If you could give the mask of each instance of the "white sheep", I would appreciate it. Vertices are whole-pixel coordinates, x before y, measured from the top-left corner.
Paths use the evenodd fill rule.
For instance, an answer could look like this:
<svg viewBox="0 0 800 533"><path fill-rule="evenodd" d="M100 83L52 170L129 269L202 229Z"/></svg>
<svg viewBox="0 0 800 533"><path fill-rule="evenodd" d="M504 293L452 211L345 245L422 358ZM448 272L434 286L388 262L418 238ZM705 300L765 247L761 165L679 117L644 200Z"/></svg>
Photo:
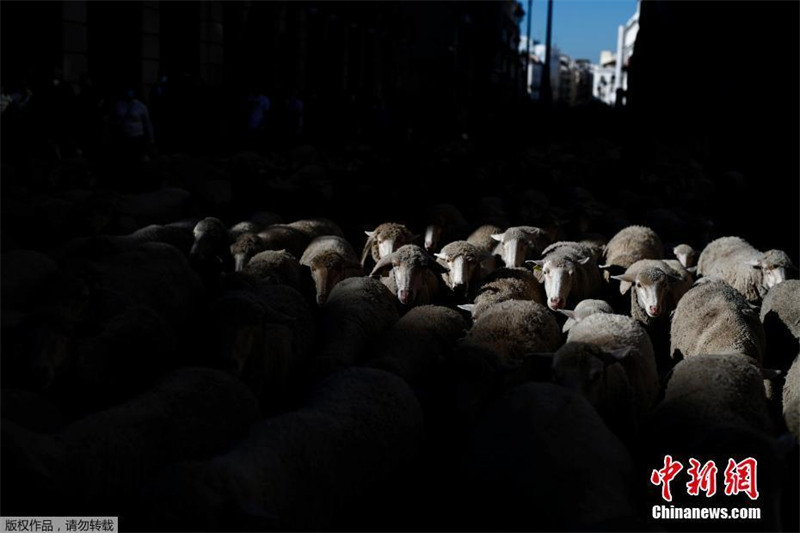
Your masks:
<svg viewBox="0 0 800 533"><path fill-rule="evenodd" d="M584 299L577 304L573 310L559 309L561 313L568 317L562 328L562 332L567 333L576 324L592 314L599 313L613 314L614 310L606 301L595 299Z"/></svg>
<svg viewBox="0 0 800 533"><path fill-rule="evenodd" d="M477 287L481 277L481 262L488 257L479 249L466 241L455 241L447 244L438 252L433 255L449 270L442 274L442 278L451 291L460 292L465 296L470 296Z"/></svg>
<svg viewBox="0 0 800 533"><path fill-rule="evenodd" d="M635 523L634 486L634 464L624 445L608 429L588 401L575 392L547 383L528 383L515 388L490 407L470 436L465 458L466 501L462 502L471 528L482 530L522 531L537 530L549 531L614 529Z"/></svg>
<svg viewBox="0 0 800 533"><path fill-rule="evenodd" d="M671 341L670 354L673 359L688 358L701 354L740 353L747 355L760 364L763 360L765 348L765 333L757 312L748 303L742 294L722 280L707 280L692 287L678 303L671 321L670 337Z"/></svg>
<svg viewBox="0 0 800 533"><path fill-rule="evenodd" d="M483 282L472 304L463 304L458 307L471 313L473 320L477 319L486 309L497 303L509 300L530 300L543 305L546 303L539 283L531 272L523 268L517 268L501 267L490 274Z"/></svg>
<svg viewBox="0 0 800 533"><path fill-rule="evenodd" d="M657 234L650 228L645 226L633 225L620 230L606 245L604 253L604 264L599 267L605 269L614 266L626 269L636 262L642 259L663 259L663 244Z"/></svg>
<svg viewBox="0 0 800 533"><path fill-rule="evenodd" d="M662 260L643 259L635 262L622 274L610 278L620 281L620 293L624 295L631 289L631 316L646 325L650 325L654 319L661 317L668 317L680 299L692 285L691 275L677 262L670 264Z"/></svg>
<svg viewBox="0 0 800 533"><path fill-rule="evenodd" d="M742 425L769 433L774 429L768 412L766 395L761 369L751 357L742 353L714 353L702 353L679 362L672 370L666 385L664 397L652 416L657 419L667 415L681 421L682 425L700 430L707 424L722 425Z"/></svg>
<svg viewBox="0 0 800 533"><path fill-rule="evenodd" d="M378 226L372 231L364 231L368 238L364 246L361 258L362 265L366 270L369 258L375 263L379 262L382 258L392 253L404 245L411 244L415 237L414 235L405 225L397 223L383 223Z"/></svg>
<svg viewBox="0 0 800 533"><path fill-rule="evenodd" d="M492 235L492 238L500 243L499 247L499 254L505 265L509 267L521 267L525 260L538 257L541 252L550 242L549 236L545 230L531 226L517 226L508 228L502 233Z"/></svg>
<svg viewBox="0 0 800 533"><path fill-rule="evenodd" d="M495 256L499 252L500 244L491 236L495 234L502 234L504 230L498 226L490 224L485 224L474 230L467 238L467 242L475 246L488 257L482 263L482 270L487 273L491 272L497 267Z"/></svg>
<svg viewBox="0 0 800 533"><path fill-rule="evenodd" d="M137 506L145 515L143 528L209 530L239 529L243 530L320 531L331 530L372 495L385 493L417 459L424 435L422 411L412 391L402 379L379 369L355 368L341 371L320 383L301 408L278 417L265 419L252 426L248 436L228 452L208 460L177 465L148 485Z"/></svg>
<svg viewBox="0 0 800 533"><path fill-rule="evenodd" d="M786 253L779 250L770 250L762 253L740 237L723 237L713 241L706 246L700 255L697 267L697 274L706 277L716 277L724 280L744 295L749 302L759 304L770 288L786 279L787 270L795 270L796 268Z"/></svg>
<svg viewBox="0 0 800 533"><path fill-rule="evenodd" d="M557 243L545 249L543 259L531 261L534 265L534 273L540 283L544 284L548 308L555 311L565 308L569 302L578 302L584 299L594 297L601 288L601 275L589 247L578 243Z"/></svg>
<svg viewBox="0 0 800 533"><path fill-rule="evenodd" d="M520 360L533 353L554 351L561 344L561 334L555 319L543 305L532 301L508 300L491 305L476 319L462 342L468 344L481 346L491 349L504 361L509 362Z"/></svg>
<svg viewBox="0 0 800 533"><path fill-rule="evenodd" d="M673 249L673 253L677 259L685 269L689 269L695 267L698 253L691 245L685 244L678 244Z"/></svg>
<svg viewBox="0 0 800 533"><path fill-rule="evenodd" d="M451 204L442 203L429 206L426 210L426 226L424 236L424 248L431 253L438 251L443 243L446 244L464 237L468 224L458 208Z"/></svg>
<svg viewBox="0 0 800 533"><path fill-rule="evenodd" d="M384 282L401 303L409 306L433 303L434 299L438 296L440 283L438 274L447 272L447 268L439 263L423 249L417 245L407 244L380 259L370 274L371 277L379 276L384 270L390 270L390 275L386 277Z"/></svg>
<svg viewBox="0 0 800 533"><path fill-rule="evenodd" d="M654 351L649 335L639 323L630 317L613 314L598 313L586 317L570 329L565 346L556 353L553 363L556 378L562 383L568 383L582 391L604 417L612 416L617 408L625 410L625 406L617 403L623 396L620 390L614 390L613 385L598 380L618 370L609 365L616 361L623 370L632 392L631 398L635 414L639 422L651 410L659 391L659 382ZM574 343L587 343L600 348L600 356L581 347L569 348ZM602 394L610 394L609 403L603 403Z"/></svg>
<svg viewBox="0 0 800 533"><path fill-rule="evenodd" d="M300 264L310 268L316 289L317 305L323 305L333 287L342 280L351 277L363 275L363 270L355 251L350 243L341 237L330 235L315 238L307 247L300 260Z"/></svg>

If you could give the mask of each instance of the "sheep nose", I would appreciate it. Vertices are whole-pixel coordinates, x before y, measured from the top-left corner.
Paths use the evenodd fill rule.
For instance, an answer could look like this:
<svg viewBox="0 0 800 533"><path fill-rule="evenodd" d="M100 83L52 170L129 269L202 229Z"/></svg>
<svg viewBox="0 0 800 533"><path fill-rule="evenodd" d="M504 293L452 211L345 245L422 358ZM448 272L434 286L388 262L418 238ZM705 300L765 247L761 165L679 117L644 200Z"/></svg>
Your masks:
<svg viewBox="0 0 800 533"><path fill-rule="evenodd" d="M556 298L549 298L550 308L556 310L562 308L564 305L564 301L563 299L559 297L554 297Z"/></svg>
<svg viewBox="0 0 800 533"><path fill-rule="evenodd" d="M327 297L325 294L319 294L317 297L317 303L319 306L323 306L326 303Z"/></svg>
<svg viewBox="0 0 800 533"><path fill-rule="evenodd" d="M651 316L656 316L659 314L660 310L658 306L649 306L649 311Z"/></svg>
<svg viewBox="0 0 800 533"><path fill-rule="evenodd" d="M425 249L429 251L433 248L433 242L429 240L426 240L425 243Z"/></svg>
<svg viewBox="0 0 800 533"><path fill-rule="evenodd" d="M408 304L411 299L412 292L408 290L402 289L398 292L399 300L404 304Z"/></svg>

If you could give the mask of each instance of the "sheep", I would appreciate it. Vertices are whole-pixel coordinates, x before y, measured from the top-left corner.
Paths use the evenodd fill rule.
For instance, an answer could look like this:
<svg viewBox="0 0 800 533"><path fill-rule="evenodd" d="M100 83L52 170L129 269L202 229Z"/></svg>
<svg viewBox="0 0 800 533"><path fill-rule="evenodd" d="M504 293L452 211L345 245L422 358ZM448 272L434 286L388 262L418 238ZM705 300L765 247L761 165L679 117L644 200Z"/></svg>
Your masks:
<svg viewBox="0 0 800 533"><path fill-rule="evenodd" d="M800 280L786 280L776 285L767 292L760 308L760 318L765 330L766 340L768 349L765 355L764 366L770 368L785 371L790 367L793 355L798 351L798 340L800 340Z"/></svg>
<svg viewBox="0 0 800 533"><path fill-rule="evenodd" d="M540 285L532 273L522 268L501 267L490 274L484 281L474 299L474 303L459 305L458 307L471 313L473 320L477 319L482 313L492 305L506 300L531 300L544 306L545 302Z"/></svg>
<svg viewBox="0 0 800 533"><path fill-rule="evenodd" d="M467 519L469 529L514 531L615 530L635 528L634 485L634 463L623 445L607 428L590 404L577 393L549 383L528 383L513 389L492 405L470 436L464 462L465 477L464 501L460 507L469 511Z"/></svg>
<svg viewBox="0 0 800 533"><path fill-rule="evenodd" d="M740 237L722 237L711 242L703 250L698 260L697 274L706 277L717 277L724 280L741 293L753 304L759 304L770 288L786 279L786 271L797 269L784 251L772 250L762 253Z"/></svg>
<svg viewBox="0 0 800 533"><path fill-rule="evenodd" d="M649 325L660 317L668 317L680 299L691 286L692 281L689 273L676 262L671 265L664 260L656 260L644 259L634 262L623 274L609 277L620 282L620 293L624 295L633 287L631 294L631 316L645 325Z"/></svg>
<svg viewBox="0 0 800 533"><path fill-rule="evenodd" d="M592 314L599 313L613 314L614 310L606 301L595 299L584 299L577 304L573 310L559 309L561 313L568 317L562 328L562 332L567 333L576 324Z"/></svg>
<svg viewBox="0 0 800 533"><path fill-rule="evenodd" d="M783 388L783 413L786 426L796 439L800 440L800 356L796 356L787 373Z"/></svg>
<svg viewBox="0 0 800 533"><path fill-rule="evenodd" d="M267 242L254 233L244 233L239 235L230 247L230 252L234 259L234 271L238 272L242 272L252 257L261 252L267 250Z"/></svg>
<svg viewBox="0 0 800 533"><path fill-rule="evenodd" d="M411 244L415 237L406 226L398 223L383 223L375 228L373 231L364 231L368 238L365 244L362 252L361 261L362 267L367 268L369 258L376 264L384 257L392 253L404 245Z"/></svg>
<svg viewBox="0 0 800 533"><path fill-rule="evenodd" d="M671 338L670 355L673 360L692 357L701 354L741 353L750 357L760 365L763 360L765 349L765 333L756 311L750 306L741 293L723 281L714 279L701 283L696 283L683 297L677 305L671 321L670 338Z"/></svg>
<svg viewBox="0 0 800 533"><path fill-rule="evenodd" d="M253 426L248 436L232 449L209 460L182 463L171 468L141 491L137 507L147 511L141 529L161 528L211 531L231 529L242 530L320 531L338 529L337 524L358 511L376 519L366 502L391 495L392 486L417 459L424 435L423 418L419 403L406 383L398 377L378 369L354 368L344 370L328 378L317 386L303 407L275 418L264 419Z"/></svg>
<svg viewBox="0 0 800 533"><path fill-rule="evenodd" d="M447 267L440 264L422 248L416 245L408 244L401 247L380 259L370 274L371 277L379 276L385 269L391 269L389 276L384 283L404 306L422 305L432 303L439 293L439 279L436 274L447 272Z"/></svg>
<svg viewBox="0 0 800 533"><path fill-rule="evenodd" d="M433 254L449 271L442 274L442 278L451 291L462 293L464 297L469 297L477 287L481 274L481 262L488 257L475 246L465 241L455 241L449 243L442 248L441 252Z"/></svg>
<svg viewBox="0 0 800 533"><path fill-rule="evenodd" d="M432 253L440 249L442 243L446 244L463 237L468 225L466 220L457 207L451 204L436 204L426 209L427 223L424 236L424 247L428 252Z"/></svg>
<svg viewBox="0 0 800 533"><path fill-rule="evenodd" d="M638 260L645 259L663 259L663 246L660 238L650 227L633 225L620 230L607 244L604 253L604 264L600 265L600 269L608 269L613 266L620 267L626 269Z"/></svg>
<svg viewBox="0 0 800 533"><path fill-rule="evenodd" d="M308 284L299 262L294 255L285 250L267 250L256 254L251 258L244 268L243 272L258 280L265 279L270 279L277 283L285 284L294 288L303 294L308 293Z"/></svg>
<svg viewBox="0 0 800 533"><path fill-rule="evenodd" d="M86 516L118 515L145 480L171 462L204 458L223 451L246 434L248 427L260 417L256 399L241 381L218 370L186 367L169 373L149 390L126 402L106 410L94 413L67 426L55 434L41 435L21 430L3 422L3 449L13 468L4 469L4 480L15 480L14 501L4 500L4 510L15 508L23 513L42 513L52 516L62 516L71 509Z"/></svg>
<svg viewBox="0 0 800 533"><path fill-rule="evenodd" d="M443 306L424 305L413 308L380 337L374 350L375 356L366 366L384 369L400 376L414 388L435 385L437 377L447 360L457 340L462 337L468 326L467 321L457 311Z"/></svg>
<svg viewBox="0 0 800 533"><path fill-rule="evenodd" d="M502 233L492 235L492 239L501 243L500 252L501 258L506 266L513 267L518 267L522 265L525 260L538 256L541 252L549 243L549 237L545 231L540 228L529 226L518 226L509 228Z"/></svg>
<svg viewBox="0 0 800 533"><path fill-rule="evenodd" d="M467 239L467 242L474 245L483 253L488 257L482 263L482 270L487 273L492 272L496 267L496 262L495 255L499 253L501 245L491 237L495 234L501 234L504 230L498 226L490 224L486 224L479 227L472 232Z"/></svg>
<svg viewBox="0 0 800 533"><path fill-rule="evenodd" d="M301 257L305 249L311 241L312 235L292 226L275 224L266 228L257 234L264 241L266 250L286 250L295 257Z"/></svg>
<svg viewBox="0 0 800 533"><path fill-rule="evenodd" d="M301 265L309 266L316 289L316 300L318 305L323 306L334 286L344 279L363 275L363 269L353 248L345 239L337 236L322 236L314 239L305 250L300 260Z"/></svg>
<svg viewBox="0 0 800 533"><path fill-rule="evenodd" d="M546 248L543 259L531 261L534 265L534 274L540 282L544 284L548 307L555 311L565 308L569 302L575 302L594 297L601 287L601 279L600 272L589 248L579 243L570 243L566 245L556 244Z"/></svg>
<svg viewBox="0 0 800 533"><path fill-rule="evenodd" d="M193 230L194 242L190 250L190 255L198 257L217 257L221 259L229 255L228 247L229 243L228 229L220 219L213 217L206 217L197 223Z"/></svg>
<svg viewBox="0 0 800 533"><path fill-rule="evenodd" d="M322 236L333 236L344 237L344 234L339 225L329 219L321 218L304 219L298 220L288 224L288 226L299 230L309 236L312 240Z"/></svg>
<svg viewBox="0 0 800 533"><path fill-rule="evenodd" d="M677 259L686 270L695 267L697 258L697 251L688 244L678 244L673 249L673 253Z"/></svg>
<svg viewBox="0 0 800 533"><path fill-rule="evenodd" d="M616 406L623 410L625 405L614 404L620 397L613 397L621 391L614 390L612 385L596 381L605 373L608 377L619 370L607 365L618 360L631 391L631 398L636 419L641 421L652 407L659 392L659 380L653 346L649 336L643 327L631 317L613 314L598 313L586 317L570 329L565 346L557 352L553 362L553 366L557 380L563 383L572 381L573 387L577 385L604 416L613 415ZM573 343L588 343L601 349L600 355L582 346L568 348ZM609 403L594 403L604 401L596 395L609 394Z"/></svg>
<svg viewBox="0 0 800 533"><path fill-rule="evenodd" d="M475 246L484 253L491 254L499 247L498 242L491 236L497 234L501 234L505 231L501 227L490 224L486 224L479 227L472 232L467 239L467 242Z"/></svg>
<svg viewBox="0 0 800 533"><path fill-rule="evenodd" d="M520 360L533 353L553 351L561 344L561 334L555 319L544 306L532 301L510 300L494 304L480 314L463 340L462 343L487 347L492 350L505 362L512 362Z"/></svg>
<svg viewBox="0 0 800 533"><path fill-rule="evenodd" d="M702 353L679 362L672 370L666 385L663 399L653 414L655 419L668 416L680 421L684 427L700 431L708 424L746 426L768 433L774 430L767 408L767 401L761 369L750 356L740 353Z"/></svg>
<svg viewBox="0 0 800 533"><path fill-rule="evenodd" d="M356 277L343 280L333 288L327 301L322 307L321 330L321 349L312 363L312 373L325 375L342 367L350 366L358 362L365 356L366 350L379 334L393 325L399 318L394 296L381 281L368 277Z"/></svg>

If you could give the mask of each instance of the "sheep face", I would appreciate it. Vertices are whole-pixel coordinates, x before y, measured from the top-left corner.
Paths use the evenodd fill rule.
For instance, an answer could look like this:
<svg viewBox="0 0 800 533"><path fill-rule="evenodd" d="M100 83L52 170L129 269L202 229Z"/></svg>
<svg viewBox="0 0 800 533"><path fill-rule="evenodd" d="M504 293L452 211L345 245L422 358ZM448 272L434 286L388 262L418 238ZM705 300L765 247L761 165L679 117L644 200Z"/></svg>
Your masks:
<svg viewBox="0 0 800 533"><path fill-rule="evenodd" d="M533 271L540 283L544 283L547 300L547 304L550 309L555 311L565 308L572 286L573 279L576 273L577 265L570 260L552 261L546 259L533 262L541 269L537 268ZM586 257L578 260L578 263L582 264L586 263L592 258Z"/></svg>
<svg viewBox="0 0 800 533"><path fill-rule="evenodd" d="M696 264L697 253L690 245L682 244L674 247L673 252L675 256L684 268L691 268Z"/></svg>
<svg viewBox="0 0 800 533"><path fill-rule="evenodd" d="M400 302L405 305L413 305L417 296L423 289L424 282L423 275L424 268L417 265L409 264L405 264L401 262L395 262L392 270L397 288L397 297Z"/></svg>
<svg viewBox="0 0 800 533"><path fill-rule="evenodd" d="M323 306L326 302L331 290L344 278L344 272L341 265L330 264L314 261L310 267L312 276L316 287L316 301L319 306Z"/></svg>
<svg viewBox="0 0 800 533"><path fill-rule="evenodd" d="M763 284L766 289L769 289L787 279L786 273L786 269L782 267L777 267L770 269L762 269L763 273Z"/></svg>
<svg viewBox="0 0 800 533"><path fill-rule="evenodd" d="M767 290L787 279L787 269L795 269L793 264L785 252L778 250L769 250L762 255L759 259L748 262L749 265L762 271L762 285Z"/></svg>
<svg viewBox="0 0 800 533"><path fill-rule="evenodd" d="M442 275L442 276L448 287L453 291L462 290L466 293L470 288L470 281L473 277L475 272L480 265L468 260L465 256L461 255L455 257L447 258L443 255L437 254L437 258L444 261L450 271Z"/></svg>
<svg viewBox="0 0 800 533"><path fill-rule="evenodd" d="M393 276L397 292L397 297L404 305L413 305L418 295L426 291L425 270L431 270L435 273L446 273L448 268L438 263L420 247L415 245L405 245L389 255L381 259L372 271L371 276L376 276L386 269L391 268L391 275Z"/></svg>
<svg viewBox="0 0 800 533"><path fill-rule="evenodd" d="M443 229L441 225L437 224L431 224L426 227L424 245L426 250L431 251L435 250L438 246L441 236Z"/></svg>
<svg viewBox="0 0 800 533"><path fill-rule="evenodd" d="M650 268L632 275L628 273L611 277L622 282L621 293L625 294L632 284L634 288L638 304L650 318L660 317L666 308L666 303L670 288L670 279L678 281L681 279L670 275L657 268Z"/></svg>
<svg viewBox="0 0 800 533"><path fill-rule="evenodd" d="M545 238L545 234L541 229L527 226L510 228L501 234L494 234L490 237L500 243L500 255L506 266L511 267L521 267L526 258L529 248L535 248L539 240Z"/></svg>
<svg viewBox="0 0 800 533"><path fill-rule="evenodd" d="M190 256L198 256L202 257L216 254L218 250L225 247L227 243L227 230L222 222L217 219L209 217L200 221L193 229L194 243L190 251Z"/></svg>

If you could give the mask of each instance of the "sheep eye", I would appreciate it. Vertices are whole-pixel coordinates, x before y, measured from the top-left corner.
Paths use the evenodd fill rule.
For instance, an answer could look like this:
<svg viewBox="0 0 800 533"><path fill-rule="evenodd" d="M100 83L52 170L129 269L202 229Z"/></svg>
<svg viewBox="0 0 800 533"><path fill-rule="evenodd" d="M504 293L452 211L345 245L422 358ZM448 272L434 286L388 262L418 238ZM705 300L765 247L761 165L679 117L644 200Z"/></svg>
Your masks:
<svg viewBox="0 0 800 533"><path fill-rule="evenodd" d="M549 275L550 273L549 269L544 269L543 272L545 275Z"/></svg>

